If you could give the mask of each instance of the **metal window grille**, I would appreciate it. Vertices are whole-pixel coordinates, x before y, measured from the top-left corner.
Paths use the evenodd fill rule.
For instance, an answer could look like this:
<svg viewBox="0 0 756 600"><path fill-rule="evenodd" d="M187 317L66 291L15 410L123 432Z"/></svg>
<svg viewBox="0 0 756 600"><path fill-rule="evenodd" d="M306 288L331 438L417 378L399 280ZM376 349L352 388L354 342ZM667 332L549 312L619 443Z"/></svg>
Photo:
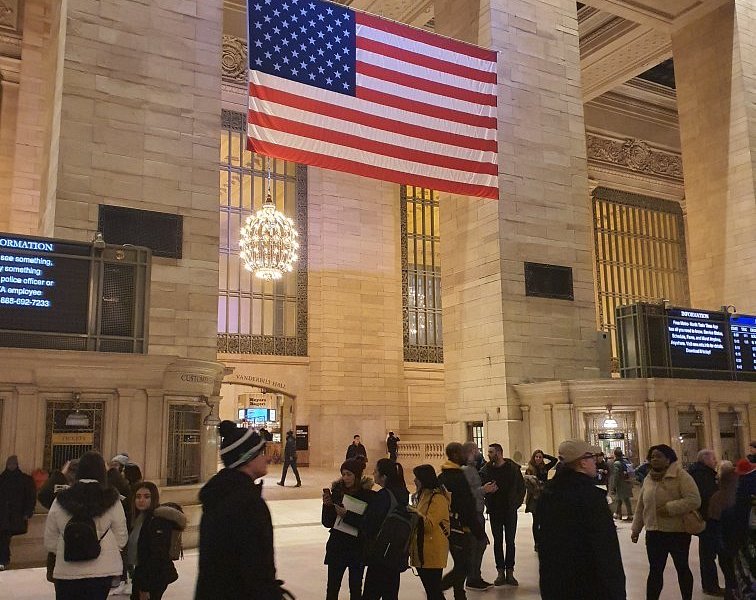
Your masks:
<svg viewBox="0 0 756 600"><path fill-rule="evenodd" d="M439 205L437 192L428 189L410 186L401 186L401 236L404 360L415 362L443 363L443 343L441 313L441 280L440 257Z"/></svg>
<svg viewBox="0 0 756 600"><path fill-rule="evenodd" d="M66 425L66 419L77 407L73 401L47 401L46 413L44 457L44 468L49 470L60 469L68 460L77 459L85 452L93 450L101 452L103 427L104 402L81 402L78 406L79 410L89 418L89 425L85 427L71 427Z"/></svg>
<svg viewBox="0 0 756 600"><path fill-rule="evenodd" d="M666 299L677 305L686 306L689 300L683 216L679 203L598 187L593 194L593 204L596 294L598 329L610 333L615 366L618 354L615 311L617 307L638 302L660 302Z"/></svg>
<svg viewBox="0 0 756 600"><path fill-rule="evenodd" d="M468 438L477 445L480 450L483 451L484 447L484 427L482 422L474 422L468 424Z"/></svg>
<svg viewBox="0 0 756 600"><path fill-rule="evenodd" d="M238 113L223 111L222 120L219 200L220 232L218 327L218 351L224 353L291 355L303 356L307 354L307 234L306 167L290 162L266 157L246 150L246 120ZM300 234L299 259L293 272L274 282L260 280L244 269L239 256L239 232L244 220L263 205L267 188L267 171L269 162L272 170L272 194L278 210L293 219Z"/></svg>
<svg viewBox="0 0 756 600"><path fill-rule="evenodd" d="M187 485L199 482L201 474L201 441L202 411L201 407L186 405L170 405L169 410L169 423L168 470L167 485Z"/></svg>

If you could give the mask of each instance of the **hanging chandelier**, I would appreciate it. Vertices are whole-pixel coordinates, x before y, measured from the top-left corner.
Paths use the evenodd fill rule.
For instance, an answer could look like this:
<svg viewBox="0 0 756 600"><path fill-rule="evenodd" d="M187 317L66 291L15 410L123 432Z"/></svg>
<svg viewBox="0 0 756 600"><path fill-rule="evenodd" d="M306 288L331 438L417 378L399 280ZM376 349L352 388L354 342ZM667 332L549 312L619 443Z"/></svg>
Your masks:
<svg viewBox="0 0 756 600"><path fill-rule="evenodd" d="M240 231L240 257L244 264L245 269L253 273L258 278L265 280L280 280L285 272L291 272L298 257L297 253L299 246L297 239L298 235L292 220L277 210L272 200L270 162L269 158L266 199L262 207L255 213L247 218Z"/></svg>
<svg viewBox="0 0 756 600"><path fill-rule="evenodd" d="M617 420L613 417L611 412L612 408L610 404L607 407L607 415L602 424L602 428L608 430L613 430L619 427Z"/></svg>

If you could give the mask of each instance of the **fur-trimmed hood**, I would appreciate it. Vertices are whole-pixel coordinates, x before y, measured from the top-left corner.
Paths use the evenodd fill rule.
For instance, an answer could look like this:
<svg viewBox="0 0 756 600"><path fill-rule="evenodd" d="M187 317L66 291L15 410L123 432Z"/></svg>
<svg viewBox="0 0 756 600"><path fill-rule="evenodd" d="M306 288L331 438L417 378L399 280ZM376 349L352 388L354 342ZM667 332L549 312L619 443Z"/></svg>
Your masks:
<svg viewBox="0 0 756 600"><path fill-rule="evenodd" d="M172 522L174 528L183 531L187 525L187 518L183 512L171 506L166 505L162 505L153 511L153 518L160 518Z"/></svg>
<svg viewBox="0 0 756 600"><path fill-rule="evenodd" d="M120 501L120 496L118 490L111 486L103 488L97 480L80 480L70 487L61 491L57 494L56 499L61 507L70 514L80 514L92 517L97 517L102 515L116 503Z"/></svg>
<svg viewBox="0 0 756 600"><path fill-rule="evenodd" d="M372 490L374 485L374 481L372 477L366 476L362 476L360 483L360 488L367 490ZM332 482L331 487L331 492L338 492L342 494L346 492L343 482L341 478L340 478Z"/></svg>

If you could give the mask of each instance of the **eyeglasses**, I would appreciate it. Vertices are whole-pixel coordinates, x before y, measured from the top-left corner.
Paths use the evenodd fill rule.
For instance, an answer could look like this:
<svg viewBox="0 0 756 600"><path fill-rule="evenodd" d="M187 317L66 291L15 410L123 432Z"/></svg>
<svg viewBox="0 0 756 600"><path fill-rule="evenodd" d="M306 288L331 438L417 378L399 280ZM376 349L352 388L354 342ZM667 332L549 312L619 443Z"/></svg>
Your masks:
<svg viewBox="0 0 756 600"><path fill-rule="evenodd" d="M595 460L599 460L597 459L602 455L593 453L588 453L581 457L581 459L589 459L591 458Z"/></svg>

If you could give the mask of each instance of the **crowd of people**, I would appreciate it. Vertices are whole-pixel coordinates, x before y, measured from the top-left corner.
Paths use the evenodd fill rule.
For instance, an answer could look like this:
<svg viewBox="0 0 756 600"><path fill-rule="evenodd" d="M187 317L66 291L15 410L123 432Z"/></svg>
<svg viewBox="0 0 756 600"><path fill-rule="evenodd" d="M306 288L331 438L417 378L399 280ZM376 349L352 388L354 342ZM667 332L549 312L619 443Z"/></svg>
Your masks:
<svg viewBox="0 0 756 600"><path fill-rule="evenodd" d="M697 535L702 590L706 594L736 600L756 598L755 558L756 441L747 459L719 464L712 450L700 450L695 463L685 470L673 449L663 443L650 447L645 464L638 468L617 448L608 462L600 449L578 439L561 442L556 458L536 449L524 471L496 442L489 445L485 462L476 443L448 443L440 469L426 463L412 469L413 494L407 487L404 470L398 459L398 436L387 437L387 457L376 460L371 476L366 475L367 453L357 434L349 446L337 480L323 490L321 522L329 531L324 560L327 570L326 600L337 600L346 572L350 600L398 600L402 572L414 568L429 600L441 600L448 589L456 600L465 600L468 591L482 591L494 586L517 587L515 535L520 505L533 515L533 537L539 561L539 589L543 600L626 600L626 581L615 520L622 520L622 507L631 523L631 541L637 543L644 528L648 566L646 600L658 600L662 591L665 565L671 555L682 600L691 600L695 583L688 560L692 535ZM20 471L16 457L9 457L0 480L0 570L10 563L9 538L26 533L37 499L48 510L43 540L48 553L48 574L58 600L104 600L110 594L126 594L133 600L159 600L178 576L174 563L181 555L181 533L188 523L180 505L160 502L158 486L142 479L141 469L122 452L107 463L98 452L87 452L51 474L37 492L33 479ZM265 451L267 437L226 420L220 424L222 469L202 487L199 497L202 506L196 600L282 600L294 598L276 574L272 519L262 493L261 478L267 474L270 458ZM497 577L487 582L480 568L488 545L492 545ZM300 484L293 435L285 457ZM725 578L720 587L717 562ZM492 538L486 533L487 516Z"/></svg>

